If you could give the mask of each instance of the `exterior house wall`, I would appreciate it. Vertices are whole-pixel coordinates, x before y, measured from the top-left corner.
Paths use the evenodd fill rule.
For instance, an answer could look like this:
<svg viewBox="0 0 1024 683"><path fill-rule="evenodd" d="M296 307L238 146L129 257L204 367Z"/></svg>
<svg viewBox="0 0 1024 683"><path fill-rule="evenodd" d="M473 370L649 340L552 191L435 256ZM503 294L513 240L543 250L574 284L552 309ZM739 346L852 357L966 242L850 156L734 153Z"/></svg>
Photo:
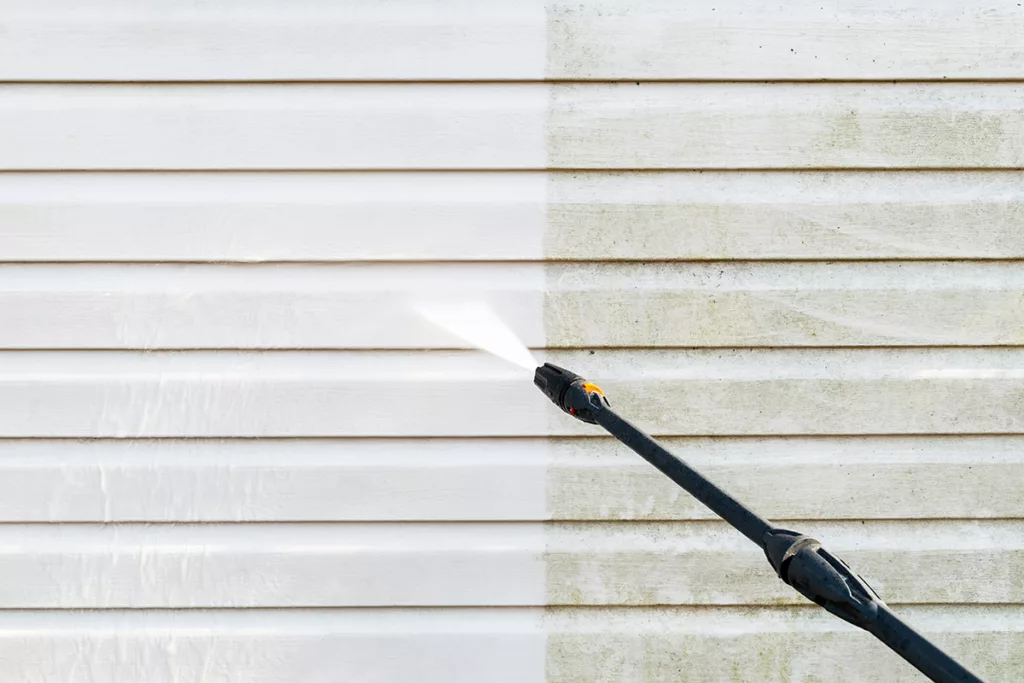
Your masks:
<svg viewBox="0 0 1024 683"><path fill-rule="evenodd" d="M599 380L617 407L771 520L813 534L852 563L899 613L990 681L1024 680L1024 171L1024 11L1015 2L793 2L490 0L218 0L186 4L149 0L8 0L0 4L0 665L0 681L579 683L917 681L923 678L871 638L808 604L777 580L757 549L611 439L555 411L517 368L473 350L415 314L419 301L484 300L537 354Z"/></svg>

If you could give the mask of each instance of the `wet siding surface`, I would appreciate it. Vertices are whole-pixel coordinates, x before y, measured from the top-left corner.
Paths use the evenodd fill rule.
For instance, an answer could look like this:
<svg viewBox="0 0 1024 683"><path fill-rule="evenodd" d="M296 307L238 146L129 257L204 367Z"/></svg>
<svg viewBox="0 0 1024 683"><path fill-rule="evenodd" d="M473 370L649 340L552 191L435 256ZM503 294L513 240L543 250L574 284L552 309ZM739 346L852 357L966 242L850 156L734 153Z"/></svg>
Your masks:
<svg viewBox="0 0 1024 683"><path fill-rule="evenodd" d="M922 678L872 638L807 604L774 578L760 551L611 439L555 411L523 374L421 319L418 303L484 301L541 357L600 381L615 406L769 519L815 535L858 568L897 611L992 682L1024 680L1024 18L1016 3L810 3L511 0L213 2L176 7L152 0L14 0L0 8L0 564L0 682L301 683L328 680L459 683L775 683L916 681Z"/></svg>

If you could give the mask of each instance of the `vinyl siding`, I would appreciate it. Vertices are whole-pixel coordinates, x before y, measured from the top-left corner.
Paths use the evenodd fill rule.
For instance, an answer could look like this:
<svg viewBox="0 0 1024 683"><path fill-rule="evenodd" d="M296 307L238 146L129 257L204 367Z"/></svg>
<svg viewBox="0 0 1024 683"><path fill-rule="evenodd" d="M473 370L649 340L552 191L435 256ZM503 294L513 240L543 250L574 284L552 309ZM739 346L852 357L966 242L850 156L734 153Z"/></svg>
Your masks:
<svg viewBox="0 0 1024 683"><path fill-rule="evenodd" d="M1014 3L809 3L511 0L414 2L226 0L176 7L160 0L0 1L0 569L0 682L288 682L587 683L914 681L923 679L875 640L812 606L774 578L761 552L615 441L557 412L519 371L422 320L417 304L468 300L487 302L537 353L601 382L615 406L769 519L814 535L847 559L913 624L992 682L1024 677L1024 201L1024 12Z"/></svg>

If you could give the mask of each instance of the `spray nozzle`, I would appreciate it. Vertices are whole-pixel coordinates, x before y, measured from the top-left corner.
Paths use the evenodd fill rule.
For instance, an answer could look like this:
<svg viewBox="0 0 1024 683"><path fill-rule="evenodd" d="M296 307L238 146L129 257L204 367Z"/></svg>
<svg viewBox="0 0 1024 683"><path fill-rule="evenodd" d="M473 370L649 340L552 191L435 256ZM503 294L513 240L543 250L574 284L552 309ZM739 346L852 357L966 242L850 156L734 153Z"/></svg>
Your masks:
<svg viewBox="0 0 1024 683"><path fill-rule="evenodd" d="M609 405L601 389L573 372L549 363L546 363L535 370L534 383L549 399L567 413L584 422L596 424L596 414L604 407Z"/></svg>

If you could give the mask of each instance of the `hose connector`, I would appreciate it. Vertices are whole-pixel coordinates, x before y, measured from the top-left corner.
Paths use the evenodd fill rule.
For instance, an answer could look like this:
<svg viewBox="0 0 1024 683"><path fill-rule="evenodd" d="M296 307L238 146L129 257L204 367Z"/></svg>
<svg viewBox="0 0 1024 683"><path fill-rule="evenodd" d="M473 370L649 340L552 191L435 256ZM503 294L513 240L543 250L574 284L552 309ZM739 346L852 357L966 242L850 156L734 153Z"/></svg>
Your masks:
<svg viewBox="0 0 1024 683"><path fill-rule="evenodd" d="M766 534L762 541L766 556L780 578L803 595L843 620L868 631L872 631L880 609L886 605L870 585L850 568L848 564L824 548L819 541L793 531L776 528Z"/></svg>

